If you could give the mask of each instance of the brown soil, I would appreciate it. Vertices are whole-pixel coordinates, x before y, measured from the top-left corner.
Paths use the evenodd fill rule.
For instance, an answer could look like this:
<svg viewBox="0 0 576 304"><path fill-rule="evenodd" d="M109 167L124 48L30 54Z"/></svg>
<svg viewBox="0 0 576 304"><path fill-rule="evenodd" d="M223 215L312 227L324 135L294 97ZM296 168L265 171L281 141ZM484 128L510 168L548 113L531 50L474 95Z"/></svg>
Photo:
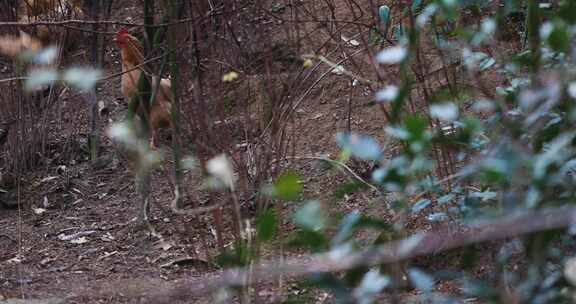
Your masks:
<svg viewBox="0 0 576 304"><path fill-rule="evenodd" d="M106 125L122 118L126 110L119 88L119 77L102 84L97 93L107 106L109 112L102 117L101 163L93 166L88 162L87 135L88 110L84 95L70 91L63 94L58 105L59 115L48 122L52 152L37 171L26 172L18 192L17 187L7 193L0 193L0 202L9 202L16 209L0 209L0 303L6 299L43 299L54 298L67 299L67 303L139 303L161 289L184 283L202 283L219 275L222 270L210 261L218 252L212 213L194 217L176 216L170 212L169 205L172 195L171 181L165 177L170 174L171 162L153 173L152 224L163 237L162 241L148 235L145 229L139 229L134 220L139 210L138 195L135 190L133 177L124 159L104 133ZM348 77L329 73L302 101L289 128L295 139L293 158L286 166L299 171L305 183L303 198L320 199L332 212L343 213L356 209L388 219L386 204L376 194L367 190L336 200L332 194L339 184L350 180L343 172L323 169L311 156L328 155L335 158L339 152L334 138L337 132L350 130L372 135L384 142L383 131L387 121L381 111L369 105L376 88L361 83L353 85ZM308 50L335 51L332 61L338 61L358 49L351 46L331 44L317 45L327 35L324 29L316 29L314 23L304 24L302 31L310 34ZM139 0L114 1L113 20L124 21L142 20ZM106 42L105 74L120 72L119 52L110 42ZM346 66L371 80L375 76L369 54L361 53L353 67ZM289 214L296 204L285 204L283 231L292 230ZM355 161L348 164L359 174L367 173L371 165ZM229 248L233 237L229 220L225 220L224 243ZM341 1L334 1L339 7L340 19L355 19ZM195 176L186 174L185 181L189 195L195 191ZM262 291L259 298L261 302L272 302L278 294ZM359 32L355 26L344 26L341 31L349 35ZM212 299L186 299L181 302L210 303ZM429 229L428 225L416 220L413 225L418 229ZM384 77L393 81L394 71L385 71ZM443 285L441 289L449 291L457 289L452 285ZM322 9L318 4L309 4L312 11ZM81 51L79 55L69 61L84 60ZM162 147L169 151L168 140L164 139ZM394 153L395 148L389 145L388 158ZM368 241L376 236L367 234L361 237ZM225 210L224 219L230 218L231 212ZM314 298L321 295L310 295L309 302L315 302ZM276 35L280 28L270 30Z"/></svg>

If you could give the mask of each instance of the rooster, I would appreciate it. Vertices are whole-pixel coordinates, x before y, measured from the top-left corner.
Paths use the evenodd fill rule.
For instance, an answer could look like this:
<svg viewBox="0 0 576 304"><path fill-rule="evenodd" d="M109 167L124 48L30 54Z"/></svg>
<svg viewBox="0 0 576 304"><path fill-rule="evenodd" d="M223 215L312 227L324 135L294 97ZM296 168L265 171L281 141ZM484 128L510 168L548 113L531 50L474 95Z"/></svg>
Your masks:
<svg viewBox="0 0 576 304"><path fill-rule="evenodd" d="M81 9L79 0L21 0L16 10L19 22L26 23L32 23L36 21L54 21L55 19L80 18L84 18L86 13ZM51 30L45 25L37 25L34 37L42 42L43 47L53 44L58 37L62 37L65 32L67 37L69 32L65 28L59 28L55 30ZM76 41L81 39L79 32L74 31L68 39L65 39L65 49L69 49Z"/></svg>
<svg viewBox="0 0 576 304"><path fill-rule="evenodd" d="M37 25L28 28L27 32L20 30L19 36L10 35L0 36L0 54L9 56L14 59L24 54L32 55L37 54L43 49L50 47L56 47L60 48L64 51L70 51L81 38L82 34L78 31L69 31L64 27L59 27L55 29L51 29L46 25ZM79 6L79 0L19 0L15 11L18 21L22 23L33 23L37 21L53 21L57 19L77 17L81 18L86 15Z"/></svg>
<svg viewBox="0 0 576 304"><path fill-rule="evenodd" d="M57 15L76 15L76 16L84 14L80 6L80 0L21 0L16 10L20 22L31 22L40 19L51 18Z"/></svg>
<svg viewBox="0 0 576 304"><path fill-rule="evenodd" d="M138 82L142 74L150 75L142 65L144 61L143 51L143 47L136 37L132 36L126 28L122 28L117 33L114 39L121 51L122 63L122 69L121 90L128 103L138 94ZM171 89L171 81L168 79L160 79L158 89L156 89L158 82L158 76L152 76L151 84L152 90L156 95L151 106L148 118L150 134L150 147L155 148L155 137L158 129L171 126L171 110L173 97ZM138 103L135 110L138 115L143 118L145 114L145 109Z"/></svg>
<svg viewBox="0 0 576 304"><path fill-rule="evenodd" d="M43 43L38 39L26 33L27 32L20 31L19 36L14 36L10 35L4 36L0 36L0 54L6 55L12 58L16 58L26 52L32 52L34 53L40 51L43 47Z"/></svg>

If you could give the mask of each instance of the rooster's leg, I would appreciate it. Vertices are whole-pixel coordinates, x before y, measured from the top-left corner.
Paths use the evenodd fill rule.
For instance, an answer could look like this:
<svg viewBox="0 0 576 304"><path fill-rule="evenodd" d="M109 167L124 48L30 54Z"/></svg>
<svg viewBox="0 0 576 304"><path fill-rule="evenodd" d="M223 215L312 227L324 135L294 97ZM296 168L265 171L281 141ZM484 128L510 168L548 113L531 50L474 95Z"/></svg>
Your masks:
<svg viewBox="0 0 576 304"><path fill-rule="evenodd" d="M141 223L149 223L149 217L150 209L149 198L147 197L148 198L143 198L141 203L141 207L139 219Z"/></svg>
<svg viewBox="0 0 576 304"><path fill-rule="evenodd" d="M157 149L155 141L156 137L156 132L152 126L150 126L150 148L153 150Z"/></svg>
<svg viewBox="0 0 576 304"><path fill-rule="evenodd" d="M139 212L138 219L139 224L145 226L153 236L157 235L156 231L151 224L149 219L150 207L150 178L151 178L149 173L142 173L136 177L136 185L140 196L140 208Z"/></svg>

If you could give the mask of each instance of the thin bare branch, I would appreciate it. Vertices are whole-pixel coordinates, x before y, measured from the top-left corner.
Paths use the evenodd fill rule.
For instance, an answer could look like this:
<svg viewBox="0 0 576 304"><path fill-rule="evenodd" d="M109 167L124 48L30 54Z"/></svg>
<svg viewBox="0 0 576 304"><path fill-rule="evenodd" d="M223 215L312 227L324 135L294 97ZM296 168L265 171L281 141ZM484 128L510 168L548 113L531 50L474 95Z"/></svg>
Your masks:
<svg viewBox="0 0 576 304"><path fill-rule="evenodd" d="M563 208L562 207L521 213L506 216L469 225L466 231L454 233L448 228L443 230L416 234L408 238L370 249L352 253L327 253L301 258L295 258L287 260L283 263L276 261L255 267L250 274L254 279L250 283L267 282L273 281L283 275L293 278L324 272L340 272L356 268L360 266L373 266L397 263L417 257L434 254L479 243L510 238L542 231L564 228L576 223L576 207ZM224 272L220 278L208 281L203 284L185 284L159 292L152 298L148 299L148 303L171 303L175 300L206 295L220 288L228 287L241 286L247 282L248 271L241 269L235 269Z"/></svg>

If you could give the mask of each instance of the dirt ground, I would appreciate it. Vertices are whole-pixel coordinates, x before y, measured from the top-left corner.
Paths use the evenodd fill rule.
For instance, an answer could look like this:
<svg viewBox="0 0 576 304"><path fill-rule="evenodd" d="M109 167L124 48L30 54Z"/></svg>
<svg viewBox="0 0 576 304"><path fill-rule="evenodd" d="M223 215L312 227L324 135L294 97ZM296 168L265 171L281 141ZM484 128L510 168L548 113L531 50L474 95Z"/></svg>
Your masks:
<svg viewBox="0 0 576 304"><path fill-rule="evenodd" d="M18 202L19 208L0 209L0 304L9 299L53 299L55 304L62 299L69 303L140 303L159 290L185 283L202 283L221 274L221 269L211 261L218 251L212 213L194 217L176 216L168 208L172 195L172 185L166 174L170 175L171 161L153 174L152 224L163 237L162 241L150 236L134 222L139 206L132 175L125 161L105 134L106 125L121 119L127 110L119 88L119 77L100 85L98 93L108 108L108 114L102 115L101 138L101 161L95 165L88 163L87 136L88 107L84 95L69 90L61 96L58 109L63 114L49 123L53 153L44 166L26 173L20 189L0 194L0 201ZM323 155L338 156L335 133L349 129L375 136L384 143L385 116L370 105L374 92L362 83L352 86L349 78L330 72L299 105L291 127L297 131L294 157L286 166L300 172L305 185L303 197L320 199L329 209L342 213L357 209L386 218L386 207L376 201L377 194L367 190L335 200L331 192L349 177L337 171L328 171L309 157ZM141 14L139 1L114 1L113 21L140 21ZM104 65L105 75L120 72L119 53L115 46L108 41ZM262 302L273 302L277 294L263 289L258 299ZM225 220L225 246L230 246L233 239L229 221ZM369 164L351 163L351 167L361 173L369 169ZM194 176L187 175L185 180L190 193L194 191ZM212 303L211 299L182 299L183 303ZM283 225L286 232L292 228L291 218L287 216ZM296 205L285 204L287 215ZM165 138L161 146L169 152ZM353 34L357 28L349 27L349 34ZM365 60L360 60L361 64L371 64ZM393 147L387 153L393 155Z"/></svg>

